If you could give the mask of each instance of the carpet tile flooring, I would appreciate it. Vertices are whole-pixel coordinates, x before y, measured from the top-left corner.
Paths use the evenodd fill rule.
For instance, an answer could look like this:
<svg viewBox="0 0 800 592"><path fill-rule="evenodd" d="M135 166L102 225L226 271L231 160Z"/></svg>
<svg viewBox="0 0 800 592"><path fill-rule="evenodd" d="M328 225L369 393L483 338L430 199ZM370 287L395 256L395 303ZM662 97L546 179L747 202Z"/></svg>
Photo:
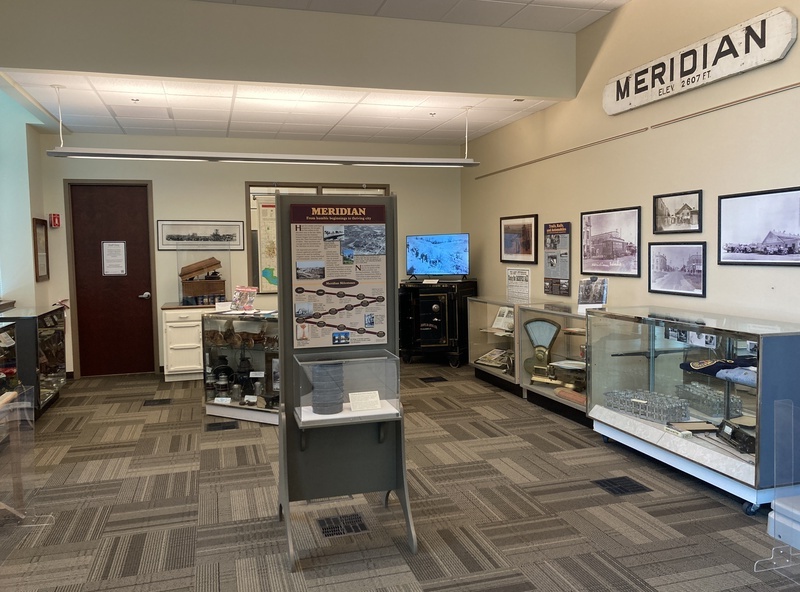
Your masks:
<svg viewBox="0 0 800 592"><path fill-rule="evenodd" d="M0 590L8 592L160 592L363 591L400 592L755 592L800 590L800 584L776 571L754 571L754 562L769 557L776 542L766 534L766 507L753 516L743 514L740 500L593 433L585 419L549 404L537 405L476 379L473 370L416 361L401 366L401 396L404 404L408 485L419 550L411 555L403 513L395 497L384 507L384 491L292 503L292 536L299 559L296 572L288 569L286 526L278 517L279 444L277 427L205 416L200 381L165 383L158 374L71 380L56 403L35 423L34 440L25 454L28 516L21 522L9 518L0 522Z"/></svg>

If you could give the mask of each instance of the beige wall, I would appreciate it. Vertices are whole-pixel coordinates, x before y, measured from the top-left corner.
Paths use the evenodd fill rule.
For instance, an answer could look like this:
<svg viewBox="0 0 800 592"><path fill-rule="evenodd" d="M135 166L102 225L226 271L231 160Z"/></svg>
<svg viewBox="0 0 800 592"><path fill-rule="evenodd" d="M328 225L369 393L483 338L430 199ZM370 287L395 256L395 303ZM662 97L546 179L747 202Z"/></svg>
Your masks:
<svg viewBox="0 0 800 592"><path fill-rule="evenodd" d="M40 207L43 214L54 212L65 214L65 180L152 181L154 219L210 219L245 220L247 204L245 193L245 182L307 182L389 184L398 201L398 263L404 269L404 239L406 234L432 232L454 232L460 230L460 175L457 169L431 169L241 164L78 160L47 157L44 151L58 145L58 136L42 135L40 139L38 156L31 168L40 171ZM235 152L274 152L328 154L373 154L376 148L355 143L322 143L151 137L133 137L92 134L68 136L66 144L71 146L132 147L184 150L215 150ZM69 280L67 262L67 231L63 228L50 231L51 280L39 285L40 296L53 302L69 296ZM179 300L178 268L183 265L175 251L155 251L157 285L154 290L157 306ZM381 145L381 154L390 155L457 158L461 156L458 147L425 147L415 148ZM229 269L224 271L231 285L248 284L245 251L231 252ZM269 309L278 307L272 297L259 297L258 306ZM73 370L71 352L68 358L68 370Z"/></svg>
<svg viewBox="0 0 800 592"><path fill-rule="evenodd" d="M777 7L774 2L759 0L635 0L578 35L578 75L581 85L577 97L470 143L470 153L482 166L462 172L462 229L472 234L474 271L484 294L504 294L506 265L499 262L499 216L537 213L541 223L568 221L572 223L572 281L580 280L580 240L580 212L642 205L642 278L609 277L609 306L646 304L800 321L800 313L795 304L800 282L798 267L717 266L717 197L722 194L800 186L800 169L795 165L800 148L800 88L787 90L656 128L659 124L800 82L800 47L796 44L783 61L612 117L602 110L602 90L608 79ZM707 299L648 293L646 252L648 241L707 241ZM652 195L701 189L703 193L703 234L657 235L652 234ZM574 288L570 299L543 295L543 264L532 267L534 300L577 300ZM642 132L497 174L500 170L638 130ZM800 0L788 0L780 4L800 16ZM539 254L544 247L539 236Z"/></svg>

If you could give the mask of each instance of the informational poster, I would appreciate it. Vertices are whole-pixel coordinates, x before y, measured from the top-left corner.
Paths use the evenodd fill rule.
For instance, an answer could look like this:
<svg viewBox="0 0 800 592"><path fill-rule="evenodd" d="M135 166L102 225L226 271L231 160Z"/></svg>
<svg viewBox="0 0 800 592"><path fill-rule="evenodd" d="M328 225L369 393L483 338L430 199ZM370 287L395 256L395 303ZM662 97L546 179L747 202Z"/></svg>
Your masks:
<svg viewBox="0 0 800 592"><path fill-rule="evenodd" d="M526 304L530 302L530 270L521 268L507 268L506 293L506 297L509 302L520 303Z"/></svg>
<svg viewBox="0 0 800 592"><path fill-rule="evenodd" d="M258 289L259 293L277 293L278 289L277 264L277 230L275 196L268 197L259 197L257 201L258 210L258 240L259 250L258 254L259 268L259 284Z"/></svg>
<svg viewBox="0 0 800 592"><path fill-rule="evenodd" d="M544 256L545 260L544 281L544 294L569 296L571 288L570 283L570 272L571 266L570 262L571 226L569 222L544 224Z"/></svg>
<svg viewBox="0 0 800 592"><path fill-rule="evenodd" d="M127 275L126 262L127 262L126 251L126 241L102 241L102 272L103 276L123 276Z"/></svg>
<svg viewBox="0 0 800 592"><path fill-rule="evenodd" d="M294 204L290 206L292 259L294 270L292 280L293 307L295 320L294 349L337 346L358 346L387 343L387 314L386 211L384 205L328 205Z"/></svg>

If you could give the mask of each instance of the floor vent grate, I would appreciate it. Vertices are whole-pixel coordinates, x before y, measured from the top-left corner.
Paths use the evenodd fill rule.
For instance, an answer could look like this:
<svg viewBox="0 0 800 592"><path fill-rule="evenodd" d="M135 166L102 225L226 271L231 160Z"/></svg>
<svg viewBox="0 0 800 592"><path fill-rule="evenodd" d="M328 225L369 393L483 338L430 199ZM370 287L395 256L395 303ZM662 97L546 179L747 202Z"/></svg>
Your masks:
<svg viewBox="0 0 800 592"><path fill-rule="evenodd" d="M168 398L158 399L147 400L143 402L143 406L159 406L168 405L172 403L172 399Z"/></svg>
<svg viewBox="0 0 800 592"><path fill-rule="evenodd" d="M613 495L623 495L648 492L652 491L651 489L629 477L619 477L592 481L596 485Z"/></svg>
<svg viewBox="0 0 800 592"><path fill-rule="evenodd" d="M227 421L225 422L218 422L206 424L205 431L216 431L231 430L239 428L237 421Z"/></svg>
<svg viewBox="0 0 800 592"><path fill-rule="evenodd" d="M358 513L319 519L317 520L324 537L328 538L356 534L368 531L368 529L364 522L363 517Z"/></svg>
<svg viewBox="0 0 800 592"><path fill-rule="evenodd" d="M445 382L447 379L443 377L439 376L436 376L432 377L421 377L420 380L425 383Z"/></svg>

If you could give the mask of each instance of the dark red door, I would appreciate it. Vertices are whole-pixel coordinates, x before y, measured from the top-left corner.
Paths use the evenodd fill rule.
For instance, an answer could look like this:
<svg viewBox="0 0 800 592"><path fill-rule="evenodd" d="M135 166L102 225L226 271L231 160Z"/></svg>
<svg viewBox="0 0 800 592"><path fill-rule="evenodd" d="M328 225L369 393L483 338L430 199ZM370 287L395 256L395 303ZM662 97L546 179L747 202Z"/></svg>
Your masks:
<svg viewBox="0 0 800 592"><path fill-rule="evenodd" d="M153 322L155 313L151 291L151 226L149 218L148 185L69 184L76 289L74 303L77 320L78 355L76 367L83 376L154 372L155 367Z"/></svg>

